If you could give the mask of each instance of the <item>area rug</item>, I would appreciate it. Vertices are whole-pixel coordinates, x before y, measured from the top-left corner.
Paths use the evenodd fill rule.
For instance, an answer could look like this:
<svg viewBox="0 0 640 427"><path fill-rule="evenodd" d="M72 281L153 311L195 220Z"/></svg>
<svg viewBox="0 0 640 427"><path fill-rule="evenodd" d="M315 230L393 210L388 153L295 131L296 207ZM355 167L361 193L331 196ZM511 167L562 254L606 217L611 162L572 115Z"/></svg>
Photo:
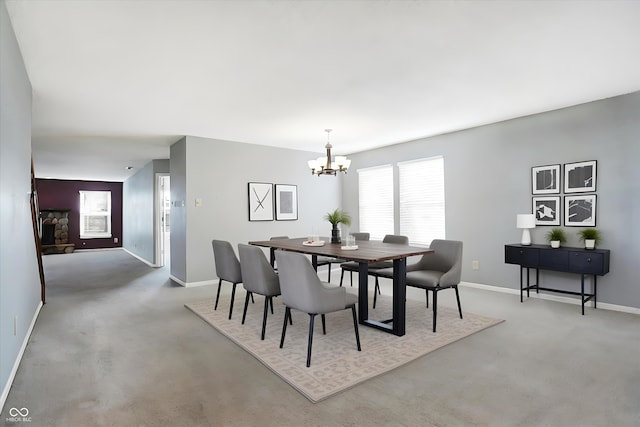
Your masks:
<svg viewBox="0 0 640 427"><path fill-rule="evenodd" d="M432 310L425 308L424 302L407 299L406 322L406 335L399 337L359 324L362 352L357 352L351 310L344 310L326 315L326 335L322 334L320 317L316 318L310 368L306 368L306 359L309 319L307 314L292 310L293 324L288 326L283 349L279 345L284 317L284 307L278 298L274 298L274 316L269 313L265 341L260 340L264 297L255 295L255 304L249 304L245 325L241 324L244 292L240 292L235 304L233 318L228 320L229 297L221 295L218 310L214 310L214 298L185 304L185 306L252 355L311 401L315 403L369 379L389 371L447 345L502 322L501 320L463 311L464 319L460 319L456 310L438 306L437 332L432 334ZM380 296L375 310L369 308L369 317L373 319L391 318L391 296Z"/></svg>

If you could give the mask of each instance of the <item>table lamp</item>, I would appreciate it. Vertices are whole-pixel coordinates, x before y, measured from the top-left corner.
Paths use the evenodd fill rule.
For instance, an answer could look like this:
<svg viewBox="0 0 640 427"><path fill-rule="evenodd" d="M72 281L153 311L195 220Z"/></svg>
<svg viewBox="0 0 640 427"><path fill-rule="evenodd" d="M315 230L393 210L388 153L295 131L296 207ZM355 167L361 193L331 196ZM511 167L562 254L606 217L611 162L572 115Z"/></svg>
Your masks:
<svg viewBox="0 0 640 427"><path fill-rule="evenodd" d="M517 222L516 227L523 230L521 242L522 245L531 245L531 238L530 234L529 229L535 228L535 214L517 214Z"/></svg>

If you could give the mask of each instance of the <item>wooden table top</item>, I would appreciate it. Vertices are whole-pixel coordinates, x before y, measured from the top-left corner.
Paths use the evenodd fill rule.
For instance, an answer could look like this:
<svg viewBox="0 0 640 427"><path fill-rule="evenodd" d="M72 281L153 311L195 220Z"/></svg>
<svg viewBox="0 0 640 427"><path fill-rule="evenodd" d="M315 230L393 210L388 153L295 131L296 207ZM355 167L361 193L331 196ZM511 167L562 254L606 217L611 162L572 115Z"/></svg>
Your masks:
<svg viewBox="0 0 640 427"><path fill-rule="evenodd" d="M357 241L358 250L341 250L342 244L334 244L330 243L331 238L321 237L326 243L322 246L312 246L302 245L308 238L283 239L260 241L252 241L248 244L259 246L285 250L314 255L319 255L332 257L359 262L374 262L404 258L411 256L420 255L433 252L432 249L392 243L384 243L380 241Z"/></svg>

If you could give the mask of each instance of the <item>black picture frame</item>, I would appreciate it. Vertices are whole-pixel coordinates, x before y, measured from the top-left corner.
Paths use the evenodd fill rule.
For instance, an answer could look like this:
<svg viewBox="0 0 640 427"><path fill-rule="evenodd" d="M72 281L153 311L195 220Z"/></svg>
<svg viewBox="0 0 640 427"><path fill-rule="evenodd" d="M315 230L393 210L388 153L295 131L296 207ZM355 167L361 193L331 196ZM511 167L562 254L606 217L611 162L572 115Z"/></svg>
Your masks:
<svg viewBox="0 0 640 427"><path fill-rule="evenodd" d="M594 192L596 191L597 167L597 161L591 160L564 164L564 193L575 193Z"/></svg>
<svg viewBox="0 0 640 427"><path fill-rule="evenodd" d="M597 197L594 193L589 195L580 195L564 196L564 219L565 226L590 227L596 227Z"/></svg>
<svg viewBox="0 0 640 427"><path fill-rule="evenodd" d="M562 208L560 196L541 196L541 197L532 197L532 211L535 216L535 224L538 225L559 226L561 222L561 214Z"/></svg>
<svg viewBox="0 0 640 427"><path fill-rule="evenodd" d="M249 221L271 221L274 219L273 200L273 183L248 182L248 211Z"/></svg>
<svg viewBox="0 0 640 427"><path fill-rule="evenodd" d="M532 167L532 176L531 180L532 184L532 194L559 194L561 187L560 183L561 181L561 164L555 164L553 165L549 165Z"/></svg>
<svg viewBox="0 0 640 427"><path fill-rule="evenodd" d="M298 219L297 190L297 186L288 184L275 184L275 193L276 220L281 221L289 221Z"/></svg>

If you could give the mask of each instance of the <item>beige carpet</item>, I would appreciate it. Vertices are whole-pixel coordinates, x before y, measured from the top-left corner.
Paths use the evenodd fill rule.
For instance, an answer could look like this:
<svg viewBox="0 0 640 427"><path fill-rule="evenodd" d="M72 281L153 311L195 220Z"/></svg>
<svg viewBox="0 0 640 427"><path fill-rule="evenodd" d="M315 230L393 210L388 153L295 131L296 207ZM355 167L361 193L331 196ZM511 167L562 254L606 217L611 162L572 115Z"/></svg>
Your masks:
<svg viewBox="0 0 640 427"><path fill-rule="evenodd" d="M245 292L239 290L236 297L233 318L228 320L229 297L221 298L217 311L213 310L214 298L185 304L192 311L251 354L310 400L317 402L366 380L389 371L437 349L502 322L502 320L486 317L463 311L464 320L459 318L457 311L439 306L437 332L432 334L432 310L425 308L424 302L407 300L406 336L399 337L359 324L362 352L357 352L351 309L326 315L327 334L323 336L320 318L316 318L312 353L311 366L306 368L306 358L309 318L307 314L292 310L293 324L288 326L283 349L278 348L284 316L284 306L279 298L274 299L274 315L269 314L265 341L260 340L264 297L255 295L255 304L249 304L245 325L241 324ZM379 296L376 310L370 309L370 319L381 319L390 317L391 297Z"/></svg>

